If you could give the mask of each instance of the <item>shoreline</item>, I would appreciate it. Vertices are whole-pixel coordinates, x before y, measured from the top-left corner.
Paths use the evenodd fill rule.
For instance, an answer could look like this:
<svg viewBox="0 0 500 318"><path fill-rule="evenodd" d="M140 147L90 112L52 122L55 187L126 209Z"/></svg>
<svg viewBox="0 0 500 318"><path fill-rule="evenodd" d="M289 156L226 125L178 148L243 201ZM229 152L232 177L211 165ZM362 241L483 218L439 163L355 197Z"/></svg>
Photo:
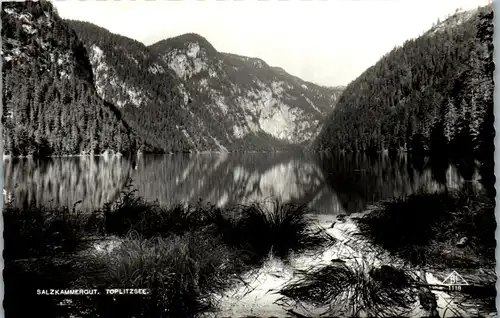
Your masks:
<svg viewBox="0 0 500 318"><path fill-rule="evenodd" d="M24 156L13 156L9 154L3 154L3 159L37 159L60 158L71 158L98 157L125 157L130 156L153 155L159 156L166 155L181 155L214 154L271 154L291 152L297 152L298 150L257 151L256 151L207 151L185 152L179 152L175 153L171 152L158 153L140 152L134 154L120 153L104 154L106 153L96 154L83 154L65 155L37 156L30 155Z"/></svg>
<svg viewBox="0 0 500 318"><path fill-rule="evenodd" d="M299 252L294 252L286 258L280 258L271 253L262 257L263 262L257 267L246 269L242 274L240 283L227 289L216 291L211 294L217 299L217 316L289 316L291 310L301 316L318 316L324 308L322 303L312 306L299 296L286 297L287 302L283 302L283 295L279 293L289 284L301 279L303 272L324 277L316 271L341 263L345 264L354 275L361 275L370 284L376 282L370 276L370 269L376 269L385 266L411 273L412 277L418 275L420 284L427 286L431 285L446 288L443 282L454 268L434 268L431 263L418 266L406 264L404 259L373 243L368 236L363 235L357 221L375 211L377 206L373 204L366 207L364 211L348 215L306 213L313 220L309 225L311 232L321 232L335 239L332 245L315 245ZM123 244L130 244L130 238L112 230L92 237L88 236L85 240L92 243L85 249L80 251L83 258L87 258L93 255L103 259L112 259L121 253L114 250ZM406 303L411 309L411 314L407 317L419 317L429 315L420 308L419 297L413 289L405 289L405 293L410 296L411 301ZM451 300L449 292L428 289L427 294L436 296L439 313L444 316L447 304ZM489 265L483 266L482 283L488 286L492 277ZM469 281L477 274L466 268L458 268L457 271ZM452 308L466 316L474 315L473 309L462 311L456 302L451 304ZM349 312L349 308L337 303L337 299L333 297L335 310ZM347 282L346 289L367 288L370 293L370 286L360 287ZM488 317L491 313L491 308L486 306L480 309ZM480 307L478 300L473 300L474 306ZM116 219L113 223L119 226L120 219ZM360 305L362 310L364 305L361 301ZM373 309L367 305L366 310ZM188 218L185 222L191 222Z"/></svg>
<svg viewBox="0 0 500 318"><path fill-rule="evenodd" d="M282 296L276 293L289 283L298 280L297 271L306 270L327 266L334 260L341 260L349 266L355 266L357 262L366 262L366 258L370 258L373 262L367 265L377 266L387 265L405 268L403 260L376 246L363 236L358 236L360 230L353 220L368 214L373 211L368 207L365 211L349 215L343 223L336 222L335 215L317 215L317 224L339 241L335 245L316 255L294 255L287 265L282 261L271 258L266 261L262 267L246 275L245 284L225 292L221 297L221 316L246 316L250 315L261 316L289 316L291 312L300 317L322 316L322 312L328 308L313 306L300 302L291 307L277 304ZM432 290L437 299L439 317L449 317L446 313L452 310L466 316L477 314L474 310L466 310L461 308L459 304L453 301L453 297L445 291ZM445 277L450 273L438 269L433 272L408 265L408 270L414 274L420 276L426 284L446 287L438 276ZM430 315L421 307L418 298L415 303L409 304L412 309L411 314L407 317L420 317ZM485 316L494 316L495 312L489 313ZM332 222L336 223L334 227L330 228Z"/></svg>
<svg viewBox="0 0 500 318"><path fill-rule="evenodd" d="M438 269L408 265L400 257L392 255L384 249L373 244L367 237L360 235L360 230L354 219L363 217L374 211L374 206L369 206L362 212L354 213L345 217L345 221L339 222L338 216L334 214L310 214L313 220L312 227L318 228L334 237L337 241L333 246L291 255L287 262L271 255L260 267L248 271L243 277L243 283L221 293L215 295L220 303L219 311L215 312L217 316L239 316L282 317L289 316L291 312L299 315L308 317L312 315L319 316L324 307L316 307L300 302L291 307L279 303L283 296L278 292L289 283L297 280L299 271L309 271L313 268L328 266L334 260L340 260L350 267L355 266L361 263L372 267L389 266L397 268L404 268L416 276L421 277L423 284L446 287L443 280L452 272L442 269ZM469 316L477 314L474 308L466 309L461 308L461 304L454 301L452 296L447 290L434 290L428 292L436 296L438 312L441 317L448 317L447 312L458 312L463 316ZM96 252L102 255L109 253L120 246L122 239L113 236L99 238L86 252ZM415 302L409 304L412 312L407 317L420 317L430 315L421 306L417 296ZM494 312L482 310L481 314L487 317L494 316ZM470 270L458 271L462 274L470 274ZM488 274L491 269L487 268Z"/></svg>

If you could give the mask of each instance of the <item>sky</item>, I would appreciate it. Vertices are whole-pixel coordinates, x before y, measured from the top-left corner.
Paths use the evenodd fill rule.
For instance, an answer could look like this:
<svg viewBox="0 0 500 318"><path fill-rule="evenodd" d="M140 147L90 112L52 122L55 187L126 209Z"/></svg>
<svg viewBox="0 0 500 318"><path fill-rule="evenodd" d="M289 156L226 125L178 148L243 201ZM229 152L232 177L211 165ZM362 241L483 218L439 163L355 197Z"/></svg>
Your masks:
<svg viewBox="0 0 500 318"><path fill-rule="evenodd" d="M164 39L187 33L197 33L203 36L219 51L260 58L272 66L280 66L290 73L308 81L327 86L347 85L385 54L408 39L417 37L430 28L436 21L454 13L457 8L470 9L487 4L487 0L260 0L159 0L153 1L139 0L99 1L53 0L57 9L62 18L87 21L148 45Z"/></svg>

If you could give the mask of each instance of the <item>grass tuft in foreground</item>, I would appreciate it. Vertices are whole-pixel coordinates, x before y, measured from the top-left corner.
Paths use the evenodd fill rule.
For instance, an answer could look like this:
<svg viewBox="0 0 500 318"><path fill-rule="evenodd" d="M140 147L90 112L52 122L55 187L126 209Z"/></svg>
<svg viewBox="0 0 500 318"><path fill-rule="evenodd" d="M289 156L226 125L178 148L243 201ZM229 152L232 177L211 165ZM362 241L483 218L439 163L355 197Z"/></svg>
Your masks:
<svg viewBox="0 0 500 318"><path fill-rule="evenodd" d="M409 307L415 300L416 294L414 286L415 278L405 271L387 266L376 268L362 260L358 260L348 266L343 262L336 262L323 267L309 269L299 272L299 278L283 287L279 293L284 296L279 301L288 308L301 308L306 309L306 313L315 316L367 316L371 317L392 316L401 316L407 314L411 308ZM390 274L386 274L386 268L390 268ZM308 312L307 308L311 308Z"/></svg>
<svg viewBox="0 0 500 318"><path fill-rule="evenodd" d="M496 244L495 237L496 222L494 212L494 202L477 190L469 185L459 190L432 193L422 192L380 203L375 210L364 217L357 219L358 225L363 234L375 243L415 265L420 265L454 267L475 267L490 263L495 261L494 252ZM464 244L460 245L461 239Z"/></svg>
<svg viewBox="0 0 500 318"><path fill-rule="evenodd" d="M273 255L286 260L290 252L303 252L309 250L314 250L334 243L334 238L318 226L314 226L313 220L310 216L310 211L305 205L285 204L275 201L271 202L240 206L233 211L234 215L232 219L218 219L217 224L227 244L247 252L253 262L262 262L272 251Z"/></svg>
<svg viewBox="0 0 500 318"><path fill-rule="evenodd" d="M147 296L139 296L101 297L99 304L95 309L102 313L108 312L121 317L139 316L166 317L193 317L203 312L214 311L217 307L215 296L239 280L239 276L246 267L239 261L238 252L230 249L222 243L218 237L209 237L202 233L193 232L182 235L174 235L169 238L155 238L147 239L132 235L125 239L119 247L107 254L97 254L90 256L86 263L87 268L85 278L81 284L103 288L147 288L151 290L151 294Z"/></svg>

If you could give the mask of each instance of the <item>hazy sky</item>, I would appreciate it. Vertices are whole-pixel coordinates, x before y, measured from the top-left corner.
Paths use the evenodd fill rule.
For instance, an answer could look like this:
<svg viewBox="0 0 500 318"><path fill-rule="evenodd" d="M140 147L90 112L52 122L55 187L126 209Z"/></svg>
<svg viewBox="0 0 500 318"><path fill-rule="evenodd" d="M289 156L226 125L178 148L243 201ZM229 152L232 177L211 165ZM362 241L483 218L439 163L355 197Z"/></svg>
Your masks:
<svg viewBox="0 0 500 318"><path fill-rule="evenodd" d="M393 48L408 39L418 36L431 27L433 23L460 8L468 9L487 4L487 0L290 0L286 1L272 0L165 0L147 1L143 0L95 1L55 0L55 4L60 15L65 18L89 21L111 31L140 41L148 45L163 39L190 32L201 34L219 51L261 58L273 66L281 66L291 74L322 85L346 85Z"/></svg>

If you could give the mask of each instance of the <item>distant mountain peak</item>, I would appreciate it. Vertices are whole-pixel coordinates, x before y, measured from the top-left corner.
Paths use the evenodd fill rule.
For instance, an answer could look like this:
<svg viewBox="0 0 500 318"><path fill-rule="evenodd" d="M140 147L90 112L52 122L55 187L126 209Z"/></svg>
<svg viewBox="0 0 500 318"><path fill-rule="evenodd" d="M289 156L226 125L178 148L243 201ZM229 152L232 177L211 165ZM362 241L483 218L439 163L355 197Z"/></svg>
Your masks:
<svg viewBox="0 0 500 318"><path fill-rule="evenodd" d="M196 33L188 33L166 39L155 43L148 47L155 49L187 49L196 45L200 48L204 49L208 52L215 53L217 51L209 41L204 37Z"/></svg>
<svg viewBox="0 0 500 318"><path fill-rule="evenodd" d="M173 39L179 39L185 41L190 41L188 40L195 41L204 42L208 42L208 40L206 38L199 34L191 32L183 34L170 38L169 38L166 40Z"/></svg>
<svg viewBox="0 0 500 318"><path fill-rule="evenodd" d="M338 86L322 86L325 88L336 91L341 91L345 89L345 86L341 85L336 85Z"/></svg>
<svg viewBox="0 0 500 318"><path fill-rule="evenodd" d="M473 17L474 17L478 10L477 7L476 9L466 10L458 10L453 14L440 21L430 29L427 33L431 34L438 32L443 32L449 29L466 22Z"/></svg>

